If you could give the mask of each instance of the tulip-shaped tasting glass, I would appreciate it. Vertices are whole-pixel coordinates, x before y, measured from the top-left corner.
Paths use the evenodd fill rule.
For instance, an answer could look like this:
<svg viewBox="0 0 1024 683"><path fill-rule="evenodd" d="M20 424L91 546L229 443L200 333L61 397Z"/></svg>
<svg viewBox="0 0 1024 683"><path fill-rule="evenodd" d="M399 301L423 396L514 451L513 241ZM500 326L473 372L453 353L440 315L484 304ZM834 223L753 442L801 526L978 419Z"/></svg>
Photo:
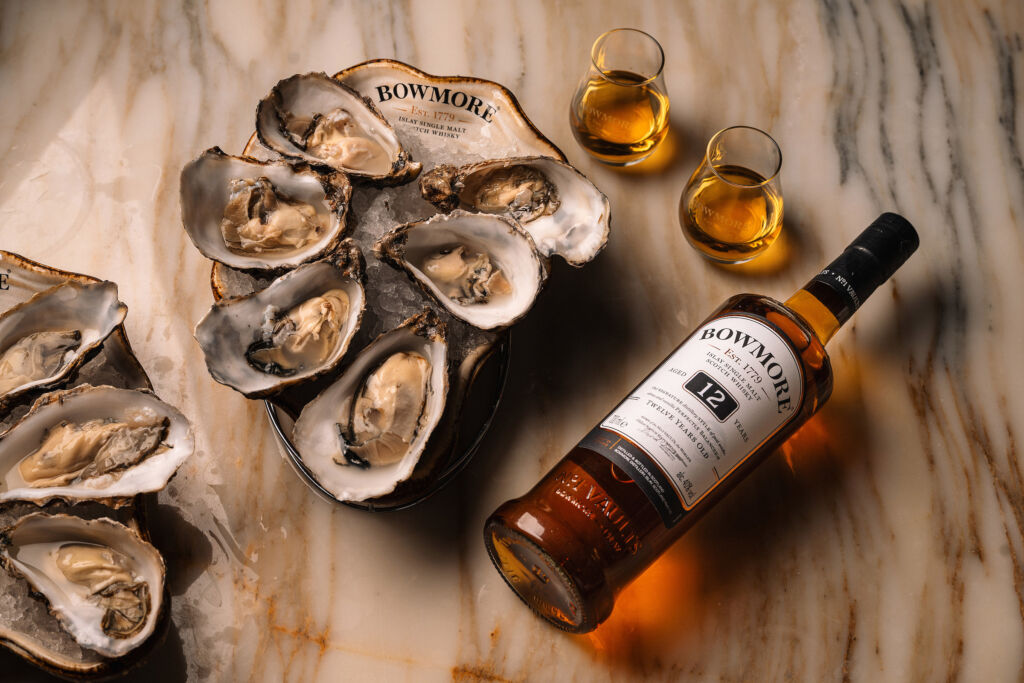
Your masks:
<svg viewBox="0 0 1024 683"><path fill-rule="evenodd" d="M739 263L750 260L765 251L777 238L782 226L783 204L779 174L783 157L778 145L768 134L756 128L744 126L734 126L718 132L709 141L704 159L692 175L680 198L679 213L683 233L694 247L709 259L724 263Z"/></svg>
<svg viewBox="0 0 1024 683"><path fill-rule="evenodd" d="M624 166L639 162L649 156L665 135L667 128L669 103L662 75L664 56L661 46L653 37L643 31L621 28L603 33L593 44L589 69L580 82L570 107L570 123L576 139L585 150L599 160L609 165Z"/></svg>

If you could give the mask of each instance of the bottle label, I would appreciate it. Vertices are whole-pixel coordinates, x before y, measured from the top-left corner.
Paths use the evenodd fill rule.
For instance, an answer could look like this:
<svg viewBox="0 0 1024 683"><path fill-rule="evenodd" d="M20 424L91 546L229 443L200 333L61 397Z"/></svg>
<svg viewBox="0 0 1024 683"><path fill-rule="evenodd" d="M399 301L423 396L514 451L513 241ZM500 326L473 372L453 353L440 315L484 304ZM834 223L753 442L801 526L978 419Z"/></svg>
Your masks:
<svg viewBox="0 0 1024 683"><path fill-rule="evenodd" d="M763 443L798 414L803 396L802 365L786 340L774 327L755 317L734 313L710 321L702 326L641 383L580 445L605 456L628 474L650 498L667 526L672 526L749 457Z"/></svg>

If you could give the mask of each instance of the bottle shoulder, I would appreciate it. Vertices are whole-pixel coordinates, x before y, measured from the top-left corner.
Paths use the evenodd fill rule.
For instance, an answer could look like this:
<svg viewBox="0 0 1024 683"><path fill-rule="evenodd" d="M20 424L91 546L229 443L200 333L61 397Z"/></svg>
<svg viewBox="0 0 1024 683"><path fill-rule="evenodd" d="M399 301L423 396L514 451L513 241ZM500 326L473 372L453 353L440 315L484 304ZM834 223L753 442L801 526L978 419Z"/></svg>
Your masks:
<svg viewBox="0 0 1024 683"><path fill-rule="evenodd" d="M734 315L745 315L762 320L774 328L798 348L815 347L820 348L820 355L827 360L828 356L824 346L817 338L812 327L796 312L782 302L766 295L747 293L741 293L731 297L710 315L708 320Z"/></svg>
<svg viewBox="0 0 1024 683"><path fill-rule="evenodd" d="M832 372L830 359L827 351L814 332L812 327L794 311L780 301L761 294L743 293L729 298L704 321L704 325L714 320L729 316L739 315L756 319L768 325L786 341L800 359L806 383L814 395L812 403L816 406L827 399L831 392L832 384Z"/></svg>

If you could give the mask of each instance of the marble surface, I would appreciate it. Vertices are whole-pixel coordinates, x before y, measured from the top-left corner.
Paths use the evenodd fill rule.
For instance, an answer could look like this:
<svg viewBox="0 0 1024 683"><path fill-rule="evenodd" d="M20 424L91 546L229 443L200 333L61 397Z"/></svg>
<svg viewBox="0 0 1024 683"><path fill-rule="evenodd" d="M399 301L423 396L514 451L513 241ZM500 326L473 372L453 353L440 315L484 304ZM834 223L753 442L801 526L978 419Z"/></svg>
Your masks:
<svg viewBox="0 0 1024 683"><path fill-rule="evenodd" d="M172 570L173 628L137 676L160 681L462 681L585 680L1016 681L1024 677L1024 376L1020 292L1024 287L1024 6L1019 1L704 3L267 2L4 2L0 11L0 247L54 266L116 280L130 311L126 329L160 396L181 408L196 424L198 453L160 497L150 522ZM304 487L282 459L259 405L210 380L190 330L210 304L209 263L191 246L179 224L178 173L184 163L210 145L240 151L251 131L255 103L280 77L305 70L335 70L372 57L393 57L437 74L470 74L502 82L517 94L529 117L612 199L613 235L609 249L583 271L557 266L549 290L514 334L512 366L505 400L479 455L448 489L411 511L374 515L326 504ZM501 501L524 492L709 311L737 290L787 297L883 209L905 213L921 231L922 249L832 342L837 391L825 409L623 595L611 619L591 636L565 636L536 619L503 584L482 549L481 522ZM771 130L784 152L785 242L748 268L726 270L703 261L681 236L675 212L679 193L712 132L738 122ZM610 171L589 159L573 141L566 118L569 99L597 34L622 24L647 29L664 43L673 134L657 159L632 172ZM0 679L43 680L44 676L2 651Z"/></svg>

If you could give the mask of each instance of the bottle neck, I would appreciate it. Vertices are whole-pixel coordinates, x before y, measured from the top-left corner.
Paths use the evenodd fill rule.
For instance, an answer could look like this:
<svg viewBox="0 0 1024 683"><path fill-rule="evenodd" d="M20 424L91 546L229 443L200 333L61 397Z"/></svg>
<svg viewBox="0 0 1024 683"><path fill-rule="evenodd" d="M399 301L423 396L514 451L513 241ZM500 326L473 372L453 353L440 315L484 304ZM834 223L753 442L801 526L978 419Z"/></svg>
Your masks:
<svg viewBox="0 0 1024 683"><path fill-rule="evenodd" d="M785 306L799 316L810 328L821 344L825 345L834 335L845 321L841 321L830 308L806 289L800 289L785 301Z"/></svg>
<svg viewBox="0 0 1024 683"><path fill-rule="evenodd" d="M831 263L786 301L785 305L807 323L822 344L826 344L872 293L900 267L918 246L918 237L913 227L903 217L890 213L882 215L867 228Z"/></svg>

